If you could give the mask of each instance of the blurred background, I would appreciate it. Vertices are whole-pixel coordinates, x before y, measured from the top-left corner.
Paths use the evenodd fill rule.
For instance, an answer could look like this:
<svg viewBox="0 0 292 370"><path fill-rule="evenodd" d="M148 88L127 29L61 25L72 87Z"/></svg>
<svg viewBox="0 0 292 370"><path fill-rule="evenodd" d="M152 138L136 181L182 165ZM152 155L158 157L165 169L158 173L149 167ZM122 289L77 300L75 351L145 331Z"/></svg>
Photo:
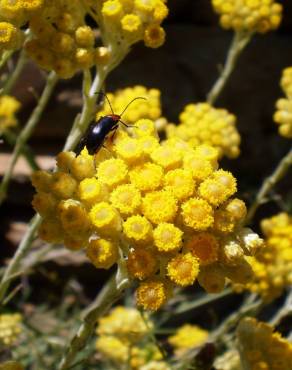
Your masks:
<svg viewBox="0 0 292 370"><path fill-rule="evenodd" d="M221 66L224 62L233 33L219 29L218 18L213 12L210 0L169 0L170 14L165 24L167 42L160 48L155 51L138 44L118 69L111 74L107 82L106 90L111 92L117 89L138 84L161 89L163 114L171 122L178 123L178 116L186 104L202 102L216 79ZM233 160L224 159L221 163L222 168L231 170L238 180L239 188L239 196L249 202L256 192L265 176L271 173L275 166L288 150L291 142L278 135L276 124L272 120L276 100L283 95L279 85L283 67L292 66L292 2L283 0L284 14L282 25L278 31L254 37L241 56L236 69L215 106L225 108L237 116L239 130L242 140L240 158ZM61 81L32 138L29 143L37 157L38 164L45 169L53 168L55 155L61 150L74 118L81 108L81 77L77 75L70 81ZM72 253L61 258L56 262L37 268L37 273L30 277L30 282L22 282L31 288L41 285L43 289L36 294L32 294L32 298L37 304L50 294L52 304L58 301L63 288L70 279L78 275L78 279L85 287L85 294L93 297L110 272L103 272L77 258ZM34 191L30 183L29 176L30 170L22 158L15 169L15 173L6 202L1 208L0 239L2 262L14 252L34 212L30 204ZM44 83L44 77L32 63L27 65L24 73L12 92L23 104L19 117L19 125L22 126L35 104L36 95L41 91ZM283 202L276 192L274 200L264 205L257 214L254 227L257 231L257 221L278 212ZM282 181L276 190L285 195L285 207L291 210L292 196L291 188L292 180L291 174ZM4 173L10 156L11 148L5 144L1 146L0 161L0 177Z"/></svg>

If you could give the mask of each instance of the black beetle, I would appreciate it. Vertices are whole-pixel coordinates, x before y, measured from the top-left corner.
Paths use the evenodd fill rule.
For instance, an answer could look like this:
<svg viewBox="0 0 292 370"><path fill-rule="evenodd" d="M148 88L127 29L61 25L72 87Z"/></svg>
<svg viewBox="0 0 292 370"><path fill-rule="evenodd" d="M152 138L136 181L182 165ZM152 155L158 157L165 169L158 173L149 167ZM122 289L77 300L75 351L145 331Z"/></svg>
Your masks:
<svg viewBox="0 0 292 370"><path fill-rule="evenodd" d="M143 97L137 97L132 100L126 107L120 115L114 114L113 110L108 97L104 94L108 102L112 112L112 114L106 116L100 117L98 121L90 124L87 130L84 135L79 142L75 151L78 156L84 147L87 147L88 153L92 155L99 151L102 146L110 133L115 131L118 127L120 122L127 127L130 127L122 121L121 122L121 117L132 102L138 99L147 99Z"/></svg>

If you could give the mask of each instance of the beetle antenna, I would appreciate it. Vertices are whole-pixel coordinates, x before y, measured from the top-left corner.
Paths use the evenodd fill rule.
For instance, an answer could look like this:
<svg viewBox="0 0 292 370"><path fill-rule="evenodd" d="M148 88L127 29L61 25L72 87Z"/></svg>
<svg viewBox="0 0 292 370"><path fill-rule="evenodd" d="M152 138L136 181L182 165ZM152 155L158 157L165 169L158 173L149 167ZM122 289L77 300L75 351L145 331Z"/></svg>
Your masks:
<svg viewBox="0 0 292 370"><path fill-rule="evenodd" d="M120 115L121 118L122 116L129 106L136 100L140 99L147 100L145 97L137 97L135 98L127 104L127 105Z"/></svg>
<svg viewBox="0 0 292 370"><path fill-rule="evenodd" d="M110 107L111 111L113 115L115 114L113 110L112 106L109 99L105 93L103 92L97 92L94 94L103 95L105 97Z"/></svg>

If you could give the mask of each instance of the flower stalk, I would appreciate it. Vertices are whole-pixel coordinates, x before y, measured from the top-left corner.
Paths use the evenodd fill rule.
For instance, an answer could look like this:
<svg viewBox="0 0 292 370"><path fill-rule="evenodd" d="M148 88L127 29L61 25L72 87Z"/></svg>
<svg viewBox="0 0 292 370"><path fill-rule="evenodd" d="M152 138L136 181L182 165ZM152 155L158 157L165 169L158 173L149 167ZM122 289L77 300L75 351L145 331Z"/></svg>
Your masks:
<svg viewBox="0 0 292 370"><path fill-rule="evenodd" d="M231 45L229 49L226 61L222 70L219 77L211 89L207 96L207 102L213 105L217 100L219 96L222 92L228 80L232 73L235 68L237 62L240 55L251 39L252 35L251 33L241 32L235 32Z"/></svg>
<svg viewBox="0 0 292 370"><path fill-rule="evenodd" d="M255 200L250 207L246 219L246 223L249 224L252 220L259 206L265 202L267 196L271 191L276 184L285 176L292 164L292 147L289 152L283 157L274 171L270 176L265 179L257 195Z"/></svg>
<svg viewBox="0 0 292 370"><path fill-rule="evenodd" d="M22 259L26 253L34 239L36 232L41 221L41 217L39 215L35 215L30 222L29 227L22 240L15 254L9 264L6 270L0 283L0 305L4 301L6 293L9 287L12 280L17 273L19 265Z"/></svg>
<svg viewBox="0 0 292 370"><path fill-rule="evenodd" d="M86 313L82 323L77 332L74 336L71 341L68 349L66 353L62 359L59 365L58 369L61 370L69 369L77 355L85 346L88 340L93 333L97 321L113 304L116 301L120 298L123 292L130 284L128 277L118 271L116 276L112 277L99 293L95 301L91 306L90 310Z"/></svg>
<svg viewBox="0 0 292 370"><path fill-rule="evenodd" d="M10 93L13 87L20 75L27 61L27 58L24 50L22 50L20 54L15 67L13 70L13 72L8 75L3 87L1 89L1 93L2 95L6 95Z"/></svg>
<svg viewBox="0 0 292 370"><path fill-rule="evenodd" d="M10 163L1 183L0 188L0 206L4 200L6 196L8 187L11 179L14 167L19 157L22 152L24 147L31 136L43 112L46 107L49 100L53 92L58 80L58 78L55 72L51 72L48 76L46 85L40 98L37 105L33 111L27 123L21 132L16 142Z"/></svg>

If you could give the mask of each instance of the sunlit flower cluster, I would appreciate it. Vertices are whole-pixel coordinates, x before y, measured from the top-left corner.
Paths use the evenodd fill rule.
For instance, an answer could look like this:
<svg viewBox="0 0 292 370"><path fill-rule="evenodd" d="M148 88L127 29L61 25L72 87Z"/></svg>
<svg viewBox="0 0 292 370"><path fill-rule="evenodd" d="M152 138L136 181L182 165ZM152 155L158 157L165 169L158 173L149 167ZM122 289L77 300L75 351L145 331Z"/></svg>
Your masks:
<svg viewBox="0 0 292 370"><path fill-rule="evenodd" d="M103 317L99 320L97 329L97 333L100 337L105 336L113 336L118 338L124 342L129 342L133 344L139 341L154 327L148 318L144 320L140 312L136 309L122 306L118 306L111 311L108 315Z"/></svg>
<svg viewBox="0 0 292 370"><path fill-rule="evenodd" d="M131 45L141 40L149 47L156 48L162 45L165 39L165 33L160 23L167 17L168 9L163 0L109 0L105 1L77 0L54 0L50 1L40 0L0 0L0 52L21 48L25 39L25 48L29 56L41 67L47 70L53 70L62 78L70 78L79 70L87 69L95 65L104 66L111 60L111 65L118 63L127 53ZM91 16L100 32L101 43L96 41L97 31L87 24L86 15Z"/></svg>
<svg viewBox="0 0 292 370"><path fill-rule="evenodd" d="M285 213L281 213L268 219L264 219L261 224L262 230L266 238L265 242L266 246L254 257L247 257L248 262L251 264L254 272L254 277L251 283L247 284L247 288L253 292L260 294L265 299L269 301L277 297L282 293L284 288L292 284L292 217Z"/></svg>
<svg viewBox="0 0 292 370"><path fill-rule="evenodd" d="M168 14L168 9L164 0L115 0L97 1L87 0L91 7L95 12L95 16L105 35L106 43L113 46L119 44L120 48L127 49L133 44L143 39L145 45L152 48L156 48L162 45L165 39L165 30L160 26L162 22Z"/></svg>
<svg viewBox="0 0 292 370"><path fill-rule="evenodd" d="M37 191L32 204L44 219L39 231L40 237L49 242L63 242L68 248L75 249L86 248L87 256L97 268L109 268L124 258L131 278L141 281L137 291L137 303L147 309L156 310L165 303L175 285L184 287L191 285L198 279L199 284L209 292L218 292L224 288L226 277L237 282L245 282L250 276L251 269L244 259L244 255L251 255L262 243L261 239L248 229L242 229L242 223L246 214L245 202L233 197L237 189L236 180L231 173L218 168L218 151L211 146L202 145L192 149L190 145L179 139L170 139L159 143L153 120L141 119L127 133L120 127L113 137L105 142L106 148L102 148L93 158L85 148L78 157L72 152L61 152L57 158L57 171L53 173L39 171L34 174L32 179Z"/></svg>
<svg viewBox="0 0 292 370"><path fill-rule="evenodd" d="M112 362L120 366L122 365L129 364L131 370L140 370L150 369L156 364L158 365L152 369L160 369L159 365L164 364L161 360L162 356L158 348L152 344L143 342L149 333L153 329L153 325L147 316L143 318L138 310L133 308L118 306L111 311L108 315L100 319L96 331L98 335L96 343L96 348L101 355L107 360ZM168 370L168 368L161 367L162 370Z"/></svg>
<svg viewBox="0 0 292 370"><path fill-rule="evenodd" d="M13 345L17 340L18 339L21 332L21 324L22 318L20 314L1 314L0 317L0 344L4 345L9 346Z"/></svg>
<svg viewBox="0 0 292 370"><path fill-rule="evenodd" d="M21 106L20 102L18 100L11 96L6 95L2 95L1 97L0 95L0 134L4 131L10 128L15 126L17 124L17 120L15 116L16 112L17 113Z"/></svg>
<svg viewBox="0 0 292 370"><path fill-rule="evenodd" d="M21 28L24 25L44 7L45 0L0 0L0 55L2 51L14 50L20 48L22 44L24 38L24 34Z"/></svg>
<svg viewBox="0 0 292 370"><path fill-rule="evenodd" d="M134 124L138 120L144 118L150 119L156 121L161 118L161 110L160 91L154 88L148 89L146 87L139 85L131 87L128 87L124 89L118 90L114 93L108 93L107 96L110 102L114 112L117 114L121 114L127 106L130 102L130 104L122 116L122 120L127 124ZM102 116L112 114L111 108L105 98L103 109L97 113L97 120ZM136 99L137 97L141 97L145 99Z"/></svg>
<svg viewBox="0 0 292 370"><path fill-rule="evenodd" d="M262 322L260 322L253 318L245 318L240 323L237 329L237 335L239 342L239 349L242 363L244 369L251 370L257 369L264 370L290 370L292 361L292 344L286 340L278 333L274 332L274 328L270 325Z"/></svg>
<svg viewBox="0 0 292 370"><path fill-rule="evenodd" d="M179 356L183 354L187 351L192 348L199 347L205 343L209 335L208 331L203 329L198 326L189 324L185 324L178 329L175 334L169 337L168 341L174 349L176 355Z"/></svg>
<svg viewBox="0 0 292 370"><path fill-rule="evenodd" d="M256 32L263 33L277 29L282 20L282 5L273 0L212 0L212 2L214 9L220 16L220 23L223 28L252 33Z"/></svg>
<svg viewBox="0 0 292 370"><path fill-rule="evenodd" d="M46 3L44 10L30 20L29 27L33 36L25 45L27 51L31 58L35 60L38 65L47 70L54 70L62 78L71 78L77 70L82 69L89 68L95 64L95 55L96 51L94 47L95 41L94 30L85 24L86 9L80 0L73 2L66 0L61 0L57 4L56 0Z"/></svg>
<svg viewBox="0 0 292 370"><path fill-rule="evenodd" d="M279 126L279 131L280 135L288 138L292 138L292 67L284 69L281 81L281 86L287 98L281 98L277 101L276 106L277 110L274 115L274 120Z"/></svg>
<svg viewBox="0 0 292 370"><path fill-rule="evenodd" d="M180 115L180 121L179 125L167 124L166 129L168 138L178 137L188 142L191 146L195 147L201 144L208 144L218 149L219 153L219 157L226 156L230 158L234 158L238 157L239 153L240 136L236 128L236 117L224 109L218 109L213 107L207 103L200 103L198 104L188 104Z"/></svg>

